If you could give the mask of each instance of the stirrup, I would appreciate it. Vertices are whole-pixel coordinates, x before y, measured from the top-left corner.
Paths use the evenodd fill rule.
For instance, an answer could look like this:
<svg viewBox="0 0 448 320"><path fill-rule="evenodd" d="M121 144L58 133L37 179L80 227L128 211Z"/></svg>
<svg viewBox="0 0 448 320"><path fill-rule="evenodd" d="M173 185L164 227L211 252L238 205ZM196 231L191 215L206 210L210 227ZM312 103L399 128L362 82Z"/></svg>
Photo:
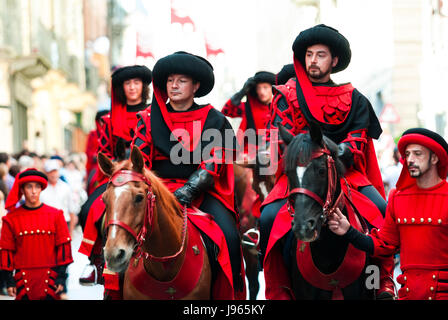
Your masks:
<svg viewBox="0 0 448 320"><path fill-rule="evenodd" d="M257 247L259 243L260 237L260 231L255 228L251 228L253 229L250 229L243 234L243 238L242 243L251 247ZM249 241L244 240L244 237L246 237L251 240ZM249 234L255 234L256 236L256 238L253 237Z"/></svg>
<svg viewBox="0 0 448 320"><path fill-rule="evenodd" d="M80 285L87 286L92 286L98 284L98 271L96 265L92 263L85 266L81 274L82 275L84 275L86 270L89 266L92 266L93 268L94 277L93 281L88 280L86 281L82 281L82 279L87 279L91 277L92 271L87 276L83 277L81 276L79 279L79 281Z"/></svg>

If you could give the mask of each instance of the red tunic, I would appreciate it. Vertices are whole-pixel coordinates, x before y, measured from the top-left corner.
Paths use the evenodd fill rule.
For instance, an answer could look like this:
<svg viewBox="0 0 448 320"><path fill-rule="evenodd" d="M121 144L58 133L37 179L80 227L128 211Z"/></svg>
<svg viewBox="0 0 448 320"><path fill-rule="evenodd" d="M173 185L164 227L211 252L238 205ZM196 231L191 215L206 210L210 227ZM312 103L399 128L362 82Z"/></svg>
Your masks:
<svg viewBox="0 0 448 320"><path fill-rule="evenodd" d="M400 249L400 259L402 274L396 280L404 286L398 291L399 299L448 299L448 189L448 184L445 180L439 184L429 189L421 189L414 185L408 188L397 191L393 190L390 195L384 225L380 230L373 229L371 234L374 244L374 256L380 256L392 255Z"/></svg>
<svg viewBox="0 0 448 320"><path fill-rule="evenodd" d="M157 148L154 144L153 134L151 126L151 106L144 111L138 113L139 119L134 139L131 146L136 145L140 148L144 157L147 167L155 172L164 182L167 187L173 192L185 184L189 177L188 173L183 178L172 174L168 178L166 170L162 168L159 170L156 164L169 163L170 159L167 153ZM207 192L218 200L228 209L235 213L234 194L234 184L233 163L222 163L225 158L225 150L223 150L223 156L218 158L215 153L216 150L211 150L212 154L211 158L202 161L194 166L194 170L201 168L207 170L215 179L215 183ZM183 137L178 138L186 150L191 151L197 148L202 132L210 111L217 112L210 104L197 110L193 111L171 113L167 112L163 114L165 120L168 118L173 129L171 132L175 132L176 129L185 129L189 134L188 140ZM193 201L192 205L198 207L202 201L202 196ZM207 163L216 163L213 170L209 170L205 167ZM200 123L201 127L196 129L192 122ZM161 144L169 145L170 141L166 141Z"/></svg>
<svg viewBox="0 0 448 320"><path fill-rule="evenodd" d="M54 288L55 272L50 268L66 265L73 262L71 251L71 239L62 211L44 204L37 209L26 209L22 206L8 213L3 219L3 224L0 241L0 269L9 271L16 270L15 280L18 291L16 299L21 299L25 294L30 299L43 299L48 295L55 297Z"/></svg>
<svg viewBox="0 0 448 320"><path fill-rule="evenodd" d="M270 110L269 105L265 105L261 103L258 99L249 94L247 96L247 102L241 103L237 106L233 105L230 99L226 103L222 109L221 112L226 116L233 118L241 117L242 120L238 129L237 135L237 139L240 146L244 146L243 152L246 153L248 152L248 147L247 143L243 141L244 136L244 132L248 129L256 130L257 134L264 134L261 130L266 129L268 123L270 119Z"/></svg>

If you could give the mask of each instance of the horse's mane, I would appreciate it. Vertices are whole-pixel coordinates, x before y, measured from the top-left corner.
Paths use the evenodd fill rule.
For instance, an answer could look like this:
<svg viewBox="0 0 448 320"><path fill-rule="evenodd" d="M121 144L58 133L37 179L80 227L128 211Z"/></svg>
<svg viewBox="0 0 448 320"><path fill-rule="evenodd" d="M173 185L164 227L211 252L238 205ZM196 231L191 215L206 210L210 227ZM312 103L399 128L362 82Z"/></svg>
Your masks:
<svg viewBox="0 0 448 320"><path fill-rule="evenodd" d="M144 167L143 172L144 176L150 181L153 191L157 199L162 199L162 201L157 201L157 206L166 213L175 215L182 216L182 212L179 203L176 198L158 177L152 172L148 169ZM123 162L118 165L114 171L114 173L120 170L132 170L132 162L129 160Z"/></svg>
<svg viewBox="0 0 448 320"><path fill-rule="evenodd" d="M145 168L144 173L151 183L153 191L157 199L163 199L162 201L158 201L157 203L163 211L163 212L177 214L178 216L182 216L182 212L181 208L177 199L164 184L154 173L149 170Z"/></svg>
<svg viewBox="0 0 448 320"><path fill-rule="evenodd" d="M312 155L313 151L317 149L323 147L313 142L311 137L309 133L304 133L298 135L294 137L288 145L285 157L285 171L288 172L295 171L298 164L305 165L309 163L312 159ZM327 137L323 135L323 141L329 150L332 156L335 161L338 174L344 174L345 169L342 163L338 158L338 154L337 152L338 148L337 144Z"/></svg>

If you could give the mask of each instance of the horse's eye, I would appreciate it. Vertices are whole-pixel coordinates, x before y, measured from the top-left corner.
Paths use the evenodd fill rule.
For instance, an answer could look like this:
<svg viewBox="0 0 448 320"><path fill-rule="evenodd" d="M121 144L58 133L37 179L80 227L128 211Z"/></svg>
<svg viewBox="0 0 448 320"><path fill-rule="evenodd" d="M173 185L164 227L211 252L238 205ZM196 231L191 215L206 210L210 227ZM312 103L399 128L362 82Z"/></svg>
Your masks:
<svg viewBox="0 0 448 320"><path fill-rule="evenodd" d="M141 194L137 194L135 198L135 203L140 203L144 198L145 197Z"/></svg>

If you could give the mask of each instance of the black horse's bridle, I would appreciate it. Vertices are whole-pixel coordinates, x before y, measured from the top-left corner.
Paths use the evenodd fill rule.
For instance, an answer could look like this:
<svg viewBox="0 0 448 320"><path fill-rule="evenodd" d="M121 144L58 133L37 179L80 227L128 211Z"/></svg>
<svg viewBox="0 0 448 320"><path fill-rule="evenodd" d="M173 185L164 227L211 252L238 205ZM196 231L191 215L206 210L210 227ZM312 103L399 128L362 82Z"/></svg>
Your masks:
<svg viewBox="0 0 448 320"><path fill-rule="evenodd" d="M305 188L297 187L299 188L294 188L288 192L288 203L287 201L288 210L291 216L295 215L294 207L292 204L290 199L296 194L304 194L316 201L323 209L322 219L323 218L325 223L328 217L341 205L343 197L343 193L341 188L339 195L333 203L333 196L337 189L338 178L337 173L335 162L330 152L327 147L324 147L319 149L312 154L311 160L316 159L322 156L327 156L326 164L327 163L328 180L327 193L325 201L318 195L314 192Z"/></svg>

